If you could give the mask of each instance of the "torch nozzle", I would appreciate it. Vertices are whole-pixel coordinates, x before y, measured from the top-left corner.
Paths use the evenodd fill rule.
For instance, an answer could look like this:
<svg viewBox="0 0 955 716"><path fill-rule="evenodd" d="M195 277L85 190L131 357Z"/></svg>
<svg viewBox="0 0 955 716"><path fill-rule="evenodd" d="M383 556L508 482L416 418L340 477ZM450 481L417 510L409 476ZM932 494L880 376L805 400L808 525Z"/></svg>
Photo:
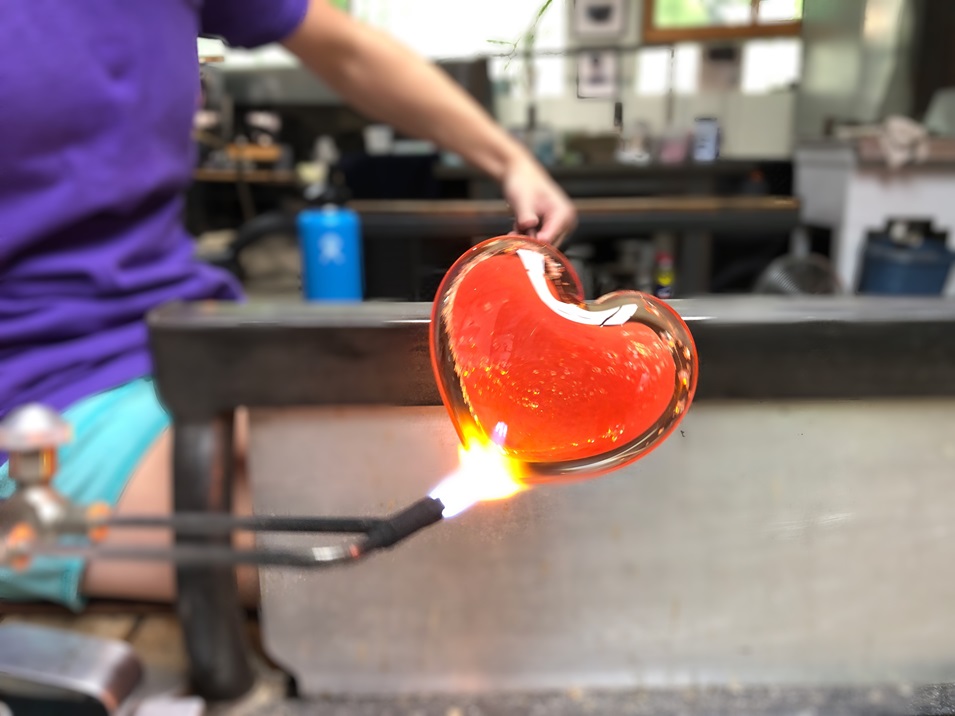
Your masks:
<svg viewBox="0 0 955 716"><path fill-rule="evenodd" d="M444 505L439 499L428 497L416 502L407 508L383 520L370 530L365 538L358 547L362 554L376 550L390 547L417 532L443 519Z"/></svg>

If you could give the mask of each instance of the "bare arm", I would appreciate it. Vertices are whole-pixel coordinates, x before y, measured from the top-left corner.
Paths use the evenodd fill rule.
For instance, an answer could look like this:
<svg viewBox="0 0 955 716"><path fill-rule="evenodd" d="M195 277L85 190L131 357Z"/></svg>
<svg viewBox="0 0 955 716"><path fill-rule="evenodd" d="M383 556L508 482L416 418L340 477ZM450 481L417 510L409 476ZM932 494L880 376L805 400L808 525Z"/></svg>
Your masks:
<svg viewBox="0 0 955 716"><path fill-rule="evenodd" d="M431 140L446 150L454 152L502 184L505 195L515 212L518 229L526 231L540 226L538 236L541 240L557 242L572 228L575 220L573 206L525 148L493 121L481 107L442 71L385 34L365 25L333 7L325 0L311 0L307 17L295 33L284 43L303 63L357 110L378 121L386 122L408 135Z"/></svg>

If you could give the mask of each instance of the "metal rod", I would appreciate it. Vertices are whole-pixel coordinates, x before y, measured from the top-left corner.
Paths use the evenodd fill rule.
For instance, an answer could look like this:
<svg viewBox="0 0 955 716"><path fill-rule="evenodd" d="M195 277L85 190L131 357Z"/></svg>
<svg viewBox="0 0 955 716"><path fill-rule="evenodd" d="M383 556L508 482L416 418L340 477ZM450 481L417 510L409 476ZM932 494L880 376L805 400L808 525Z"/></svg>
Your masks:
<svg viewBox="0 0 955 716"><path fill-rule="evenodd" d="M386 519L372 520L292 518L298 520L348 526L368 528L364 539L349 544L320 546L307 549L265 550L237 550L226 544L176 544L171 547L122 547L110 545L67 545L46 540L10 550L7 558L61 557L94 560L143 561L161 561L174 563L178 566L216 566L249 565L307 568L325 567L357 560L376 551L389 548L427 527L443 519L444 504L439 500L428 496ZM248 522L248 518L231 518L227 515L195 515L188 513L171 517L140 517L122 518L128 526L140 526L144 523L167 527L178 517L188 517L184 522L193 525L198 517L230 527L237 521ZM100 523L106 525L112 522L108 519Z"/></svg>
<svg viewBox="0 0 955 716"><path fill-rule="evenodd" d="M350 533L366 534L379 527L383 519L279 516L235 516L218 513L178 513L168 516L116 516L91 521L89 528L121 529L142 528L171 529L181 534L206 535L237 531L264 532L304 532L345 534Z"/></svg>
<svg viewBox="0 0 955 716"><path fill-rule="evenodd" d="M17 556L79 558L90 560L133 561L161 561L178 565L201 566L224 566L237 565L282 566L301 568L324 567L356 560L362 555L355 545L322 546L309 549L289 550L235 550L227 546L217 545L178 545L167 548L95 546L71 546L42 544L32 548L16 552Z"/></svg>

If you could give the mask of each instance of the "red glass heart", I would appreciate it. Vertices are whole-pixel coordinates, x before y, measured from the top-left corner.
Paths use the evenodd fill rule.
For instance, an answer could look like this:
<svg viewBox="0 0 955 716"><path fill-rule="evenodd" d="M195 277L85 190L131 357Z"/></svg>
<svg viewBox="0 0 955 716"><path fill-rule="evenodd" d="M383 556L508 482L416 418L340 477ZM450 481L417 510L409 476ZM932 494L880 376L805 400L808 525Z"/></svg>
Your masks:
<svg viewBox="0 0 955 716"><path fill-rule="evenodd" d="M618 468L641 457L665 440L681 421L694 397L698 370L697 352L688 328L673 308L649 295L633 291L611 293L586 303L578 276L564 256L553 247L523 237L503 236L483 242L461 257L446 274L434 302L431 327L431 356L439 390L463 443L475 436L498 443L507 455L523 463L528 481L592 477Z"/></svg>

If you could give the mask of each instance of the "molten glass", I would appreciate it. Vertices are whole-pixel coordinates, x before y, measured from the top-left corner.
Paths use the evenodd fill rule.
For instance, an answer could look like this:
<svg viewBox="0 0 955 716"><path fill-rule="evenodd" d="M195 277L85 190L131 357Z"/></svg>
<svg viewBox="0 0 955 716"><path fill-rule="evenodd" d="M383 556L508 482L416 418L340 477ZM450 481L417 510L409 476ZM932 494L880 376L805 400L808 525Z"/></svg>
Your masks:
<svg viewBox="0 0 955 716"><path fill-rule="evenodd" d="M564 256L551 246L518 236L504 236L481 243L458 260L450 269L437 293L432 315L431 358L440 391L464 446L478 435L484 445L495 445L507 458L523 463L522 482L598 476L642 457L668 437L682 419L692 401L697 383L698 361L689 329L672 307L650 296L636 292L616 292L586 304L578 278Z"/></svg>

